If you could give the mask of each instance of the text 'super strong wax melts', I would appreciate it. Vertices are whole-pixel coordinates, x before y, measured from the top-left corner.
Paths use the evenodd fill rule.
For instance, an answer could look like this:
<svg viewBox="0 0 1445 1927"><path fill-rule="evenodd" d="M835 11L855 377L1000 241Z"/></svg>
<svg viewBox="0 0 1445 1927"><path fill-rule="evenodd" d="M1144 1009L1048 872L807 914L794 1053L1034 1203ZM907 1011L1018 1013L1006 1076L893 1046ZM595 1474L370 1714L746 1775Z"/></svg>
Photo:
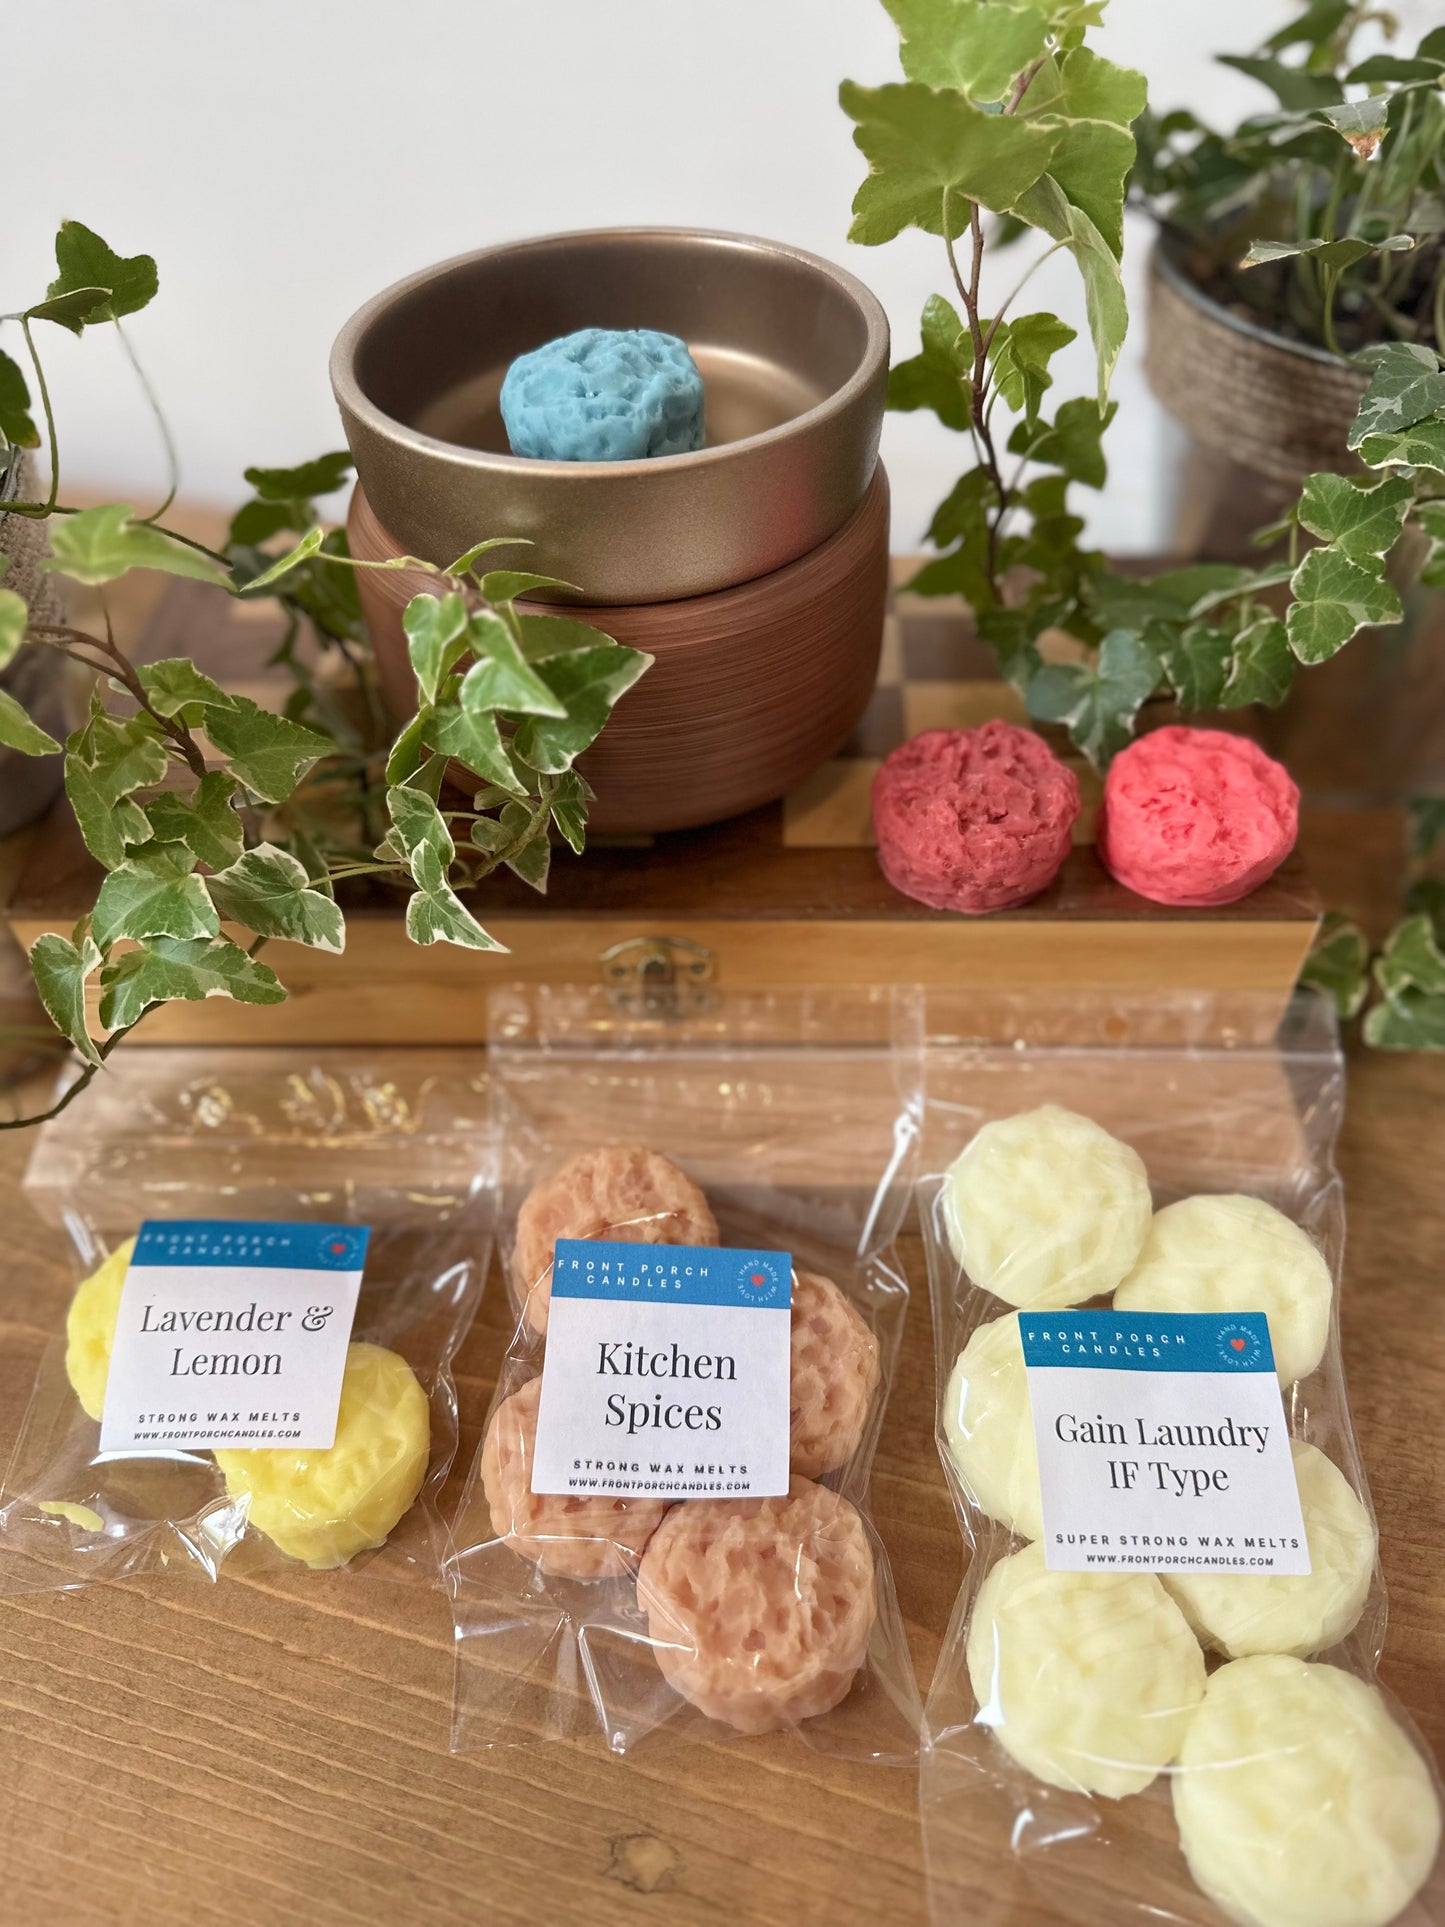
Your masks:
<svg viewBox="0 0 1445 1927"><path fill-rule="evenodd" d="M1113 1290L1134 1265L1150 1223L1151 1199L1146 1169L1137 1153L1089 1119L1053 1104L984 1125L949 1169L942 1188L945 1225L954 1252L973 1282L1023 1310L1070 1307Z"/></svg>
<svg viewBox="0 0 1445 1927"><path fill-rule="evenodd" d="M589 328L564 336L517 358L508 369L499 402L513 454L546 460L606 462L660 457L701 449L704 437L704 395L701 375L684 342L676 337L648 329L616 330Z"/></svg>
<svg viewBox="0 0 1445 1927"><path fill-rule="evenodd" d="M790 1464L793 1471L815 1479L844 1465L858 1447L881 1372L877 1338L834 1282L822 1276L803 1272L794 1276L791 1318L790 1367L791 1409Z"/></svg>
<svg viewBox="0 0 1445 1927"><path fill-rule="evenodd" d="M358 1553L381 1545L415 1500L424 1481L430 1454L430 1412L427 1397L411 1368L397 1353L369 1343L353 1342L348 1347L334 1445L325 1451L217 1449L214 1456L231 1496L248 1500L247 1523L269 1537L284 1554L320 1571L341 1566Z"/></svg>
<svg viewBox="0 0 1445 1927"><path fill-rule="evenodd" d="M117 1248L78 1288L67 1315L66 1371L80 1403L90 1419L101 1420L111 1354L123 1283L137 1241L133 1236Z"/></svg>
<svg viewBox="0 0 1445 1927"><path fill-rule="evenodd" d="M1043 1532L1038 1457L1017 1313L1010 1313L977 1327L955 1363L944 1398L944 1425L949 1453L975 1505L1022 1537L1038 1540Z"/></svg>
<svg viewBox="0 0 1445 1927"><path fill-rule="evenodd" d="M1203 1641L1231 1658L1267 1653L1284 1653L1304 1657L1323 1651L1345 1636L1358 1621L1370 1588L1377 1543L1370 1515L1343 1475L1323 1453L1302 1440L1291 1441L1312 1571L1307 1575L1166 1572L1161 1579Z"/></svg>
<svg viewBox="0 0 1445 1927"><path fill-rule="evenodd" d="M1174 1810L1189 1870L1200 1888L1240 1927L1386 1927L1407 1904L1430 1872L1440 1840L1440 1810L1429 1769L1373 1687L1337 1668L1279 1655L1238 1659L1215 1672L1185 1736L1172 1782Z"/></svg>
<svg viewBox="0 0 1445 1927"><path fill-rule="evenodd" d="M710 1246L718 1244L718 1227L701 1189L670 1160L646 1146L603 1146L577 1155L531 1190L519 1209L512 1263L513 1278L531 1327L545 1334L548 1320L554 1247L559 1238L587 1239L604 1238L627 1243Z"/></svg>
<svg viewBox="0 0 1445 1927"><path fill-rule="evenodd" d="M674 1506L646 1549L638 1574L638 1600L645 1613L657 1663L674 1689L701 1711L745 1733L763 1733L827 1712L843 1700L864 1661L876 1611L873 1555L859 1513L841 1494L794 1475L787 1497L748 1501L688 1501Z"/></svg>
<svg viewBox="0 0 1445 1927"><path fill-rule="evenodd" d="M1142 1791L1175 1757L1205 1686L1204 1656L1182 1613L1153 1575L1048 1572L1041 1546L1030 1545L993 1566L976 1600L967 1640L967 1666L982 1721L1021 1766L1049 1784L1119 1798Z"/></svg>
<svg viewBox="0 0 1445 1927"><path fill-rule="evenodd" d="M1328 1338L1332 1297L1332 1277L1322 1254L1303 1230L1263 1200L1241 1194L1205 1194L1184 1199L1161 1209L1153 1218L1136 1264L1115 1294L1114 1308L1127 1311L1208 1312L1258 1311L1266 1314L1278 1376L1284 1386L1306 1376L1319 1365Z"/></svg>

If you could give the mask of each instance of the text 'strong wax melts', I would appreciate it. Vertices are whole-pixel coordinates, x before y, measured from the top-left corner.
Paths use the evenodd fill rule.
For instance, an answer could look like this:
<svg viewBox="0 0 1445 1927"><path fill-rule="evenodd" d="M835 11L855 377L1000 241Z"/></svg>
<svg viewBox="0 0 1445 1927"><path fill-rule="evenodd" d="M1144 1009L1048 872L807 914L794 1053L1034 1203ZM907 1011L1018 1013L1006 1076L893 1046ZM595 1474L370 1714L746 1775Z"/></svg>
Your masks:
<svg viewBox="0 0 1445 1927"><path fill-rule="evenodd" d="M1205 1685L1204 1656L1182 1613L1153 1575L1050 1572L1039 1545L1030 1545L996 1563L978 1593L967 1638L967 1667L979 1708L978 1715L1018 1764L1048 1784L1119 1798L1142 1791L1175 1758Z"/></svg>
<svg viewBox="0 0 1445 1927"><path fill-rule="evenodd" d="M858 1446L881 1374L877 1338L835 1283L821 1275L801 1272L794 1275L791 1320L791 1407L790 1462L792 1471L814 1479L845 1465Z"/></svg>
<svg viewBox="0 0 1445 1927"><path fill-rule="evenodd" d="M787 1497L737 1501L692 1500L674 1506L651 1540L639 1569L637 1587L657 1662L673 1689L704 1713L744 1733L759 1734L823 1714L844 1700L865 1658L876 1611L874 1563L868 1537L856 1509L838 1493L794 1475Z"/></svg>
<svg viewBox="0 0 1445 1927"><path fill-rule="evenodd" d="M1297 836L1299 792L1286 770L1250 740L1224 731L1168 726L1138 737L1110 763L1097 824L1097 852L1108 870L1123 886L1146 898L1173 905L1206 907L1232 902L1250 893L1269 877L1293 848Z"/></svg>
<svg viewBox="0 0 1445 1927"><path fill-rule="evenodd" d="M1203 1194L1181 1200L1155 1213L1137 1262L1114 1296L1115 1310L1185 1312L1261 1312L1266 1315L1279 1379L1285 1387L1311 1373L1320 1363L1329 1334L1333 1286L1326 1259L1302 1229L1263 1200L1251 1196Z"/></svg>
<svg viewBox="0 0 1445 1927"><path fill-rule="evenodd" d="M1312 1569L1308 1575L1167 1572L1160 1577L1203 1642L1232 1659L1269 1652L1305 1657L1325 1650L1347 1635L1359 1620L1371 1585L1377 1540L1369 1513L1341 1472L1318 1449L1296 1438L1291 1443Z"/></svg>
<svg viewBox="0 0 1445 1927"><path fill-rule="evenodd" d="M536 459L601 462L663 457L701 449L704 439L704 390L701 374L682 339L652 330L586 328L556 339L513 360L501 385L500 406L512 453Z"/></svg>
<svg viewBox="0 0 1445 1927"><path fill-rule="evenodd" d="M893 750L880 767L872 787L872 811L880 868L897 890L932 907L973 915L1019 906L1050 886L1068 855L1081 804L1078 780L1034 731L995 719L975 729L936 729L923 732Z"/></svg>
<svg viewBox="0 0 1445 1927"><path fill-rule="evenodd" d="M944 1428L950 1456L975 1505L1024 1539L1040 1539L1043 1532L1038 1456L1017 1312L1011 1312L977 1327L956 1361L944 1396Z"/></svg>
<svg viewBox="0 0 1445 1927"><path fill-rule="evenodd" d="M359 1552L380 1546L417 1498L426 1475L430 1452L430 1406L415 1373L399 1354L373 1344L353 1341L348 1347L334 1444L329 1449L304 1451L282 1448L251 1450L216 1449L215 1459L232 1497L247 1499L247 1523L269 1537L284 1554L320 1571L343 1565Z"/></svg>
<svg viewBox="0 0 1445 1927"><path fill-rule="evenodd" d="M943 1187L944 1221L952 1249L973 1282L1018 1308L1043 1310L1072 1306L1113 1290L1134 1265L1149 1226L1152 1206L1147 1173L1138 1154L1090 1119L1052 1104L983 1125L949 1169Z"/></svg>
<svg viewBox="0 0 1445 1927"><path fill-rule="evenodd" d="M557 1239L605 1239L639 1244L715 1246L719 1236L717 1224L700 1188L670 1160L645 1146L604 1146L577 1155L530 1190L519 1209L512 1261L513 1279L531 1327L544 1335L548 1321L554 1248Z"/></svg>
<svg viewBox="0 0 1445 1927"><path fill-rule="evenodd" d="M1284 1656L1236 1659L1212 1673L1201 1705L1188 1726L1171 1784L1183 1852L1197 1885L1240 1927L1386 1927L1405 1907L1429 1874L1441 1838L1439 1805L1429 1769L1374 1688L1340 1669Z"/></svg>
<svg viewBox="0 0 1445 1927"><path fill-rule="evenodd" d="M112 1347L124 1281L137 1242L133 1236L122 1243L77 1289L67 1315L66 1371L80 1404L90 1418L101 1421Z"/></svg>
<svg viewBox="0 0 1445 1927"><path fill-rule="evenodd" d="M596 1495L535 1494L530 1490L542 1378L536 1377L503 1401L492 1415L483 1444L481 1472L494 1530L512 1549L547 1572L582 1579L618 1577L635 1571L637 1560L669 1507L664 1500Z"/></svg>

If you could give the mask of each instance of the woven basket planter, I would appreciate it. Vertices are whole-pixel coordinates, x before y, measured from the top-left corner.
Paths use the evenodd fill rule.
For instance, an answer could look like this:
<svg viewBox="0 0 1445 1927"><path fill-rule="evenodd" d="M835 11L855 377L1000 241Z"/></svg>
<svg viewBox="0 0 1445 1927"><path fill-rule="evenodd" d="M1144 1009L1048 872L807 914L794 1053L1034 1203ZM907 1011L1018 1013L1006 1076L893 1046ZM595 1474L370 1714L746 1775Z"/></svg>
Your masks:
<svg viewBox="0 0 1445 1927"><path fill-rule="evenodd" d="M40 569L49 547L45 521L4 514L5 501L28 498L34 482L33 465L25 453L13 450L0 459L0 553L10 558L3 584L24 596L36 621L59 621L64 611L59 578ZM0 675L0 687L22 704L37 723L61 741L69 730L65 696L65 661L56 651L33 645L20 651ZM11 834L42 816L59 792L64 777L60 756L37 758L0 747L0 836Z"/></svg>

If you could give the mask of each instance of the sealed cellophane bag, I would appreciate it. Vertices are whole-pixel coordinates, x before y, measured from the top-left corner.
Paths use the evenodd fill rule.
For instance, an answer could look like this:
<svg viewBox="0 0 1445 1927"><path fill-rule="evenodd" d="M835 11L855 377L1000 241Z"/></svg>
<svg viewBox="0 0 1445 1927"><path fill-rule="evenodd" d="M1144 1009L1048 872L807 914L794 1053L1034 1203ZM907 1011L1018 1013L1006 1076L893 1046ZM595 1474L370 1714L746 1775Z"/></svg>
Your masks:
<svg viewBox="0 0 1445 1927"><path fill-rule="evenodd" d="M709 1739L789 1732L819 1751L870 1760L916 1760L917 1692L886 1555L869 1513L870 1471L909 1296L893 1241L910 1207L921 1067L915 997L880 991L688 992L620 1010L615 992L541 989L494 996L489 1021L494 1130L503 1167L499 1251L518 1317L457 1519L447 1568L458 1640L453 1742L457 1750L593 1733L619 1754L658 1733ZM549 1433L583 1442L547 1476ZM670 1336L636 1343L655 1310ZM735 1442L756 1435L773 1469Z"/></svg>
<svg viewBox="0 0 1445 1927"><path fill-rule="evenodd" d="M49 1333L0 1496L0 1593L71 1587L166 1567L216 1578L261 1570L344 1571L435 1584L444 1535L435 1502L454 1458L458 1426L451 1360L475 1313L490 1254L496 1198L482 1051L216 1050L129 1048L40 1133L24 1184L29 1203L68 1244L73 1285L44 1300L36 1321ZM165 1375L166 1395L145 1417L152 1445L102 1450L101 1435L123 1284L132 1261L170 1264L182 1295L143 1308L146 1371ZM329 1448L252 1443L289 1436L272 1379L299 1328L329 1335L330 1387L318 1396L337 1424ZM221 1296L191 1297L194 1264L212 1259L263 1269L208 1271ZM199 1425L228 1440L209 1449L168 1441ZM260 1280L259 1304L246 1301L240 1276Z"/></svg>
<svg viewBox="0 0 1445 1927"><path fill-rule="evenodd" d="M1417 1731L1377 1678L1386 1625L1373 1513L1347 1402L1337 1326L1345 1215L1333 1154L1346 1081L1332 1013L1321 998L1297 998L1277 1032L1249 999L1180 998L1016 1000L981 1029L971 1014L935 999L919 1194L937 1337L938 1443L963 1536L967 1567L926 1706L920 1796L933 1921L995 1927L1042 1918L1096 1927L1173 1923L1180 1927L1419 1927L1444 1918L1438 1773Z"/></svg>

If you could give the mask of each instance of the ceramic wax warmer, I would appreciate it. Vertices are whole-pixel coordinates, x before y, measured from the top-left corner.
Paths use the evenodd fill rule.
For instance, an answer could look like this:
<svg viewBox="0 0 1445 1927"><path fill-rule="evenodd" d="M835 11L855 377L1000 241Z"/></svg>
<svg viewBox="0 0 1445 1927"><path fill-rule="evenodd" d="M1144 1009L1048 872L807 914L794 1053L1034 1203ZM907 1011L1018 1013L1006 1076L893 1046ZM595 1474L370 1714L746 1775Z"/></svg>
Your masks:
<svg viewBox="0 0 1445 1927"><path fill-rule="evenodd" d="M577 614L657 659L580 765L599 795L591 819L601 830L654 831L713 822L776 798L832 754L858 721L875 683L887 585L888 492L877 454L887 376L888 324L878 301L851 275L803 251L752 237L666 229L583 232L486 249L425 270L379 295L346 324L333 350L331 376L359 476L347 528L355 555L369 560L409 553L443 565L485 536L527 536L535 546L499 555L497 561L578 583ZM511 455L498 404L503 377L518 354L587 326L657 329L685 340L705 380L707 441L699 452L611 463L534 460ZM416 703L400 616L409 596L434 584L421 573L360 571L359 584L387 700L404 716Z"/></svg>

